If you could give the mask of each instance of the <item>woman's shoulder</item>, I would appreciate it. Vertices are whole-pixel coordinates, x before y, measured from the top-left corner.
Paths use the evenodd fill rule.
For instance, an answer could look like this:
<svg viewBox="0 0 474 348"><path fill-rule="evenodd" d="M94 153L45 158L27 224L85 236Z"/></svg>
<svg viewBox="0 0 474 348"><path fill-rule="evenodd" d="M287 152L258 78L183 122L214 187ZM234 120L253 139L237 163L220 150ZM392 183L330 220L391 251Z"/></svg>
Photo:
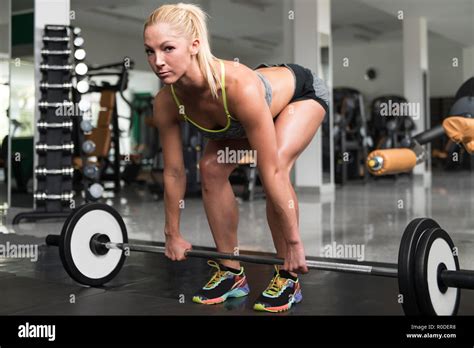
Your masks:
<svg viewBox="0 0 474 348"><path fill-rule="evenodd" d="M258 87L259 80L257 75L254 70L250 68L246 65L238 61L223 61L225 65L226 79L226 90L229 95L240 95L246 91L251 91Z"/></svg>
<svg viewBox="0 0 474 348"><path fill-rule="evenodd" d="M169 85L165 85L159 90L155 96L153 105L155 117L160 117L161 119L166 118L177 118L177 110L176 105L172 97L171 91Z"/></svg>
<svg viewBox="0 0 474 348"><path fill-rule="evenodd" d="M160 88L155 96L154 101L154 105L162 107L171 108L172 106L176 107L176 105L172 96L171 89L169 85L164 85L164 86Z"/></svg>

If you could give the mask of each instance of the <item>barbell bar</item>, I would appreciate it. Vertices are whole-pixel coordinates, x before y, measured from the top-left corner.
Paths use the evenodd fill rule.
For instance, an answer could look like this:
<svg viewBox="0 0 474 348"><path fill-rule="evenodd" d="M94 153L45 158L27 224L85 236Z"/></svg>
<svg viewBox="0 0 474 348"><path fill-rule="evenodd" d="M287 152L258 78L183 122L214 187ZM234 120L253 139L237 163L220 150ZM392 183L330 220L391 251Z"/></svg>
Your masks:
<svg viewBox="0 0 474 348"><path fill-rule="evenodd" d="M394 278L398 278L398 264L392 264L386 267L369 265L360 265L341 262L310 260L306 260L307 268L328 271L335 271L351 273L364 273L376 276ZM186 257L208 258L232 260L258 264L277 265L283 265L285 260L273 257L253 256L211 251L193 250L188 250L184 253ZM453 271L443 270L440 274L443 284L447 287L460 287L470 289L474 289L474 271L465 270ZM124 243L103 242L99 241L102 234L98 234L91 242L99 248L115 249L154 253L164 254L166 247Z"/></svg>
<svg viewBox="0 0 474 348"><path fill-rule="evenodd" d="M397 269L395 268L365 265L312 260L306 260L307 268L314 269L332 271L338 271L352 273L365 273L377 276L397 278ZM258 264L277 265L283 265L285 260L273 257L243 255L231 253L225 253L213 251L195 250L190 249L185 252L185 257L207 258L231 260ZM158 246L124 243L100 242L104 235L98 234L92 239L91 243L95 244L96 248L116 249L124 251L129 250L134 251L165 254L165 247Z"/></svg>
<svg viewBox="0 0 474 348"><path fill-rule="evenodd" d="M417 218L410 222L403 234L399 251L398 264L379 264L372 262L361 264L356 261L342 259L335 261L324 258L314 258L306 261L308 269L362 274L393 278L398 278L400 295L402 295L402 306L406 315L455 315L458 311L460 299L460 288L474 289L474 270L460 270L457 255L454 251L454 244L448 234L431 218ZM68 274L78 283L91 286L101 286L114 278L119 272L129 251L134 251L164 254L166 247L129 243L126 227L120 214L110 206L100 203L91 203L76 208L67 219L60 235L49 235L46 239L46 244L58 246L62 263ZM270 256L258 256L190 249L185 252L186 257L224 259L261 264L283 265L285 260Z"/></svg>

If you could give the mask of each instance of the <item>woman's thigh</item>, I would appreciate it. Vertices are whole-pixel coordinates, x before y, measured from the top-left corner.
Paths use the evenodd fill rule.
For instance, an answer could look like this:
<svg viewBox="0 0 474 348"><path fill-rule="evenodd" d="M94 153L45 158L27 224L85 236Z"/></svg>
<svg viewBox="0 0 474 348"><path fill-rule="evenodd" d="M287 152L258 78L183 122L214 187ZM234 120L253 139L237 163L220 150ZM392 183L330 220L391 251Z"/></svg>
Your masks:
<svg viewBox="0 0 474 348"><path fill-rule="evenodd" d="M223 176L229 176L238 165L237 160L237 156L231 156L232 152L238 153L239 150L250 150L250 146L247 139L212 140L213 139L207 141L204 151L203 156L200 161L200 168L202 173L203 172L222 173Z"/></svg>
<svg viewBox="0 0 474 348"><path fill-rule="evenodd" d="M275 127L280 161L282 166L289 171L297 158L309 144L315 135L324 119L326 112L324 108L319 103L311 99L291 103L285 107L275 121Z"/></svg>

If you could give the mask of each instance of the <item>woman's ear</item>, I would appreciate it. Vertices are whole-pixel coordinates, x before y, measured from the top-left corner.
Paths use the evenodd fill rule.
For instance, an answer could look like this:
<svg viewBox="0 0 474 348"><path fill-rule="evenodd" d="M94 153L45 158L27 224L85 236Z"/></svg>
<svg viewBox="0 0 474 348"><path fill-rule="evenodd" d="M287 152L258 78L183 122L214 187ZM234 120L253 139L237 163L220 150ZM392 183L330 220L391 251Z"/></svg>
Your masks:
<svg viewBox="0 0 474 348"><path fill-rule="evenodd" d="M200 40L196 38L196 39L193 40L191 44L191 54L193 55L197 55L199 51L200 47Z"/></svg>

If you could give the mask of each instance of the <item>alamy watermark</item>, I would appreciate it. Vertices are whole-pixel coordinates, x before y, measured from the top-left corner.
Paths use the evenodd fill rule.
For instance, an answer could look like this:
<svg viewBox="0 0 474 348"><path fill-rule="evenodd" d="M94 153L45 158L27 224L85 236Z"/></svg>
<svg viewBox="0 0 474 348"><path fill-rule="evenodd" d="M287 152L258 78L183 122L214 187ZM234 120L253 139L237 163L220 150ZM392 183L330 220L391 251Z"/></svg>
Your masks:
<svg viewBox="0 0 474 348"><path fill-rule="evenodd" d="M0 258L23 258L30 259L31 262L36 262L38 259L38 244L15 244L8 242L5 244L0 244Z"/></svg>
<svg viewBox="0 0 474 348"><path fill-rule="evenodd" d="M421 107L420 103L416 102L392 102L392 100L388 100L388 102L380 103L380 115L383 116L397 116L395 117L402 116L411 117L414 119L419 119L421 112Z"/></svg>
<svg viewBox="0 0 474 348"><path fill-rule="evenodd" d="M321 253L323 257L330 258L337 258L352 259L356 260L360 262L365 260L365 245L361 244L338 244L335 242L330 243L332 244L328 244L323 247Z"/></svg>
<svg viewBox="0 0 474 348"><path fill-rule="evenodd" d="M55 341L56 335L56 325L43 325L31 324L27 321L24 325L19 325L18 330L18 338L45 338L49 341Z"/></svg>
<svg viewBox="0 0 474 348"><path fill-rule="evenodd" d="M229 147L225 147L225 149L217 151L217 163L236 164L248 164L252 167L255 167L257 163L257 150L238 150L230 149Z"/></svg>

